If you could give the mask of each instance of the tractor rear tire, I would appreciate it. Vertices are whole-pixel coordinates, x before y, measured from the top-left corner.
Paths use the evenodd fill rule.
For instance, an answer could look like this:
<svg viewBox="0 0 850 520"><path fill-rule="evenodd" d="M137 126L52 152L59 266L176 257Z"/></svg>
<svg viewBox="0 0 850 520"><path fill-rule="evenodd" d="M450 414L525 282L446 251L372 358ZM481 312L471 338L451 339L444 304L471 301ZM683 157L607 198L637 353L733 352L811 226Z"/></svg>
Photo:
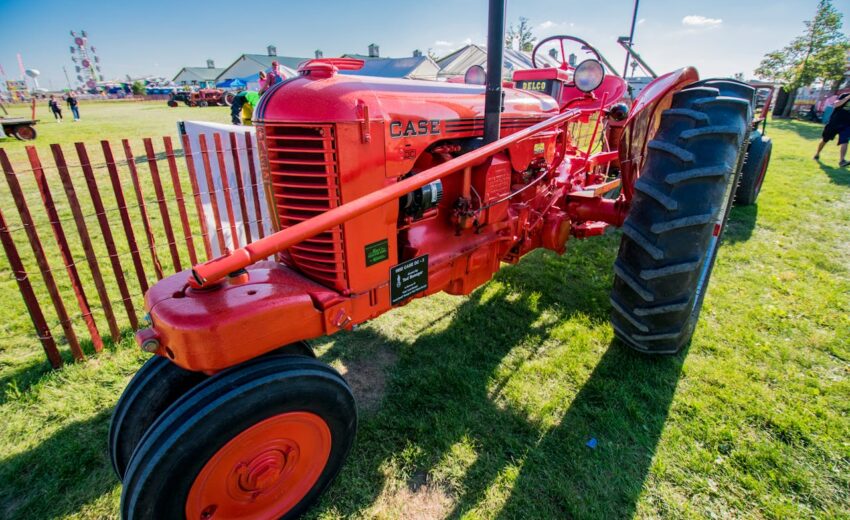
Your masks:
<svg viewBox="0 0 850 520"><path fill-rule="evenodd" d="M755 203L759 195L769 164L772 152L772 140L758 132L754 132L751 138L745 162L742 169L740 181L736 192L735 205L740 206L751 205Z"/></svg>
<svg viewBox="0 0 850 520"><path fill-rule="evenodd" d="M622 342L639 351L656 354L676 354L690 341L695 328L743 163L751 124L754 89L742 83L724 80L709 80L693 84L673 95L671 108L662 113L658 130L648 145L646 162L636 184L631 207L623 226L623 236L614 269L615 275L611 298L612 308L611 319L615 334Z"/></svg>
<svg viewBox="0 0 850 520"><path fill-rule="evenodd" d="M247 362L210 377L190 390L162 415L150 429L133 455L125 477L121 500L121 517L126 520L157 518L296 518L315 502L339 472L353 443L357 424L355 400L347 383L334 369L316 360L300 356L267 355Z"/></svg>
<svg viewBox="0 0 850 520"><path fill-rule="evenodd" d="M167 408L189 390L207 377L203 374L184 370L165 358L155 355L141 367L128 384L115 407L110 424L108 440L108 450L112 465L119 481L123 481L127 466L135 449L148 429Z"/></svg>

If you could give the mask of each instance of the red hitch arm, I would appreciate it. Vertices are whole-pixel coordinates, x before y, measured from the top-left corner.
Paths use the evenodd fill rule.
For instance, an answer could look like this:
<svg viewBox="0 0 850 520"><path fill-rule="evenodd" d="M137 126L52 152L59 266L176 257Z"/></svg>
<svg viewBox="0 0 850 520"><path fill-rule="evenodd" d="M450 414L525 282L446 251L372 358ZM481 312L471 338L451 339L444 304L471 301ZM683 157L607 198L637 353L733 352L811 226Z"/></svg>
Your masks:
<svg viewBox="0 0 850 520"><path fill-rule="evenodd" d="M258 261L283 251L291 246L394 200L423 186L470 166L514 144L535 134L566 123L578 117L583 111L574 108L463 155L431 168L399 182L332 209L313 218L272 234L223 256L193 267L189 281L190 287L199 288L217 281Z"/></svg>

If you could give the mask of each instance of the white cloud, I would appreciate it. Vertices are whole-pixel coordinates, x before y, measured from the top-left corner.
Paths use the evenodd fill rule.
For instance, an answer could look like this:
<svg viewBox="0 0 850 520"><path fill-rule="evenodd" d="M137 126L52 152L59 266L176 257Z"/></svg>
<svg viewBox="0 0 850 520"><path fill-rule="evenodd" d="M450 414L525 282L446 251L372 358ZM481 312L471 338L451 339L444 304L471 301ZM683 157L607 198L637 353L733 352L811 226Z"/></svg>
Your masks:
<svg viewBox="0 0 850 520"><path fill-rule="evenodd" d="M645 23L646 19L644 18L642 18L638 20L637 25L641 25Z"/></svg>
<svg viewBox="0 0 850 520"><path fill-rule="evenodd" d="M467 38L461 42L465 45L469 45L473 43L473 42L472 38Z"/></svg>
<svg viewBox="0 0 850 520"><path fill-rule="evenodd" d="M716 18L711 18L700 15L687 15L682 20L682 24L686 26L695 27L719 27L722 23L722 19Z"/></svg>
<svg viewBox="0 0 850 520"><path fill-rule="evenodd" d="M434 42L434 46L437 47L448 47L452 46L452 42L447 41L443 40L438 40Z"/></svg>
<svg viewBox="0 0 850 520"><path fill-rule="evenodd" d="M540 29L549 29L557 25L556 23L550 20L547 20L542 23L539 26Z"/></svg>

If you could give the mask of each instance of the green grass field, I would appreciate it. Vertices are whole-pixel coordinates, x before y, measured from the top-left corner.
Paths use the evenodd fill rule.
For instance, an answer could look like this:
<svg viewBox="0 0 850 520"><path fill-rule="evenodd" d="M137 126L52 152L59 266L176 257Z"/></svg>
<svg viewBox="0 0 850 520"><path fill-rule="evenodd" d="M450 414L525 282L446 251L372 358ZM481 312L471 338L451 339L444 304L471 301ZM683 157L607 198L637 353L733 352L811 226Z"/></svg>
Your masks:
<svg viewBox="0 0 850 520"><path fill-rule="evenodd" d="M389 313L356 331L313 342L321 359L340 369L353 386L361 408L359 435L344 471L310 516L316 518L850 518L850 170L838 168L835 146L822 153L822 165L810 159L821 129L809 123L772 121L767 133L775 140L773 160L758 206L733 209L696 335L687 352L675 357L646 358L615 343L608 322L608 298L619 233L571 243L564 257L538 250L468 297L434 296ZM120 489L105 452L110 412L128 380L146 358L129 337L85 362L48 371L4 259L0 279L2 289L0 370L0 517L12 519L69 518L117 518ZM174 133L174 121L185 117L227 121L224 109L175 109L149 104L82 105L83 123L44 124L37 144ZM22 147L16 142L0 141L20 161ZM0 199L2 209L12 211L9 199Z"/></svg>

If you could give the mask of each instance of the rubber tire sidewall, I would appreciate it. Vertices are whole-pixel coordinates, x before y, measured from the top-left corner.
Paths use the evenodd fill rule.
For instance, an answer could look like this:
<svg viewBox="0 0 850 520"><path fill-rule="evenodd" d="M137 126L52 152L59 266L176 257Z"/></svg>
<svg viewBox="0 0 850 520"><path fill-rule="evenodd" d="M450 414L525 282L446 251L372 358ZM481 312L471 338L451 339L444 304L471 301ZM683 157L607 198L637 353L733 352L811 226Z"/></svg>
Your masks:
<svg viewBox="0 0 850 520"><path fill-rule="evenodd" d="M746 160L742 169L740 181L736 193L735 206L745 206L755 204L757 200L767 174L767 170L772 153L772 139L755 131L751 138ZM764 176L759 184L759 176L764 170Z"/></svg>
<svg viewBox="0 0 850 520"><path fill-rule="evenodd" d="M209 459L234 437L261 421L286 412L312 412L324 419L331 432L331 450L327 463L315 485L282 519L296 518L318 499L339 472L353 443L357 421L354 399L344 379L324 363L300 356L269 356L255 360L213 376L197 386L164 414L150 430L131 461L121 499L122 518L129 520L156 518L184 518L187 496L195 479Z"/></svg>
<svg viewBox="0 0 850 520"><path fill-rule="evenodd" d="M113 469L118 479L122 482L133 453L149 428L159 417L167 409L190 389L205 379L206 375L185 370L163 357L154 356L141 367L130 381L116 404L110 423L108 438L108 450Z"/></svg>

